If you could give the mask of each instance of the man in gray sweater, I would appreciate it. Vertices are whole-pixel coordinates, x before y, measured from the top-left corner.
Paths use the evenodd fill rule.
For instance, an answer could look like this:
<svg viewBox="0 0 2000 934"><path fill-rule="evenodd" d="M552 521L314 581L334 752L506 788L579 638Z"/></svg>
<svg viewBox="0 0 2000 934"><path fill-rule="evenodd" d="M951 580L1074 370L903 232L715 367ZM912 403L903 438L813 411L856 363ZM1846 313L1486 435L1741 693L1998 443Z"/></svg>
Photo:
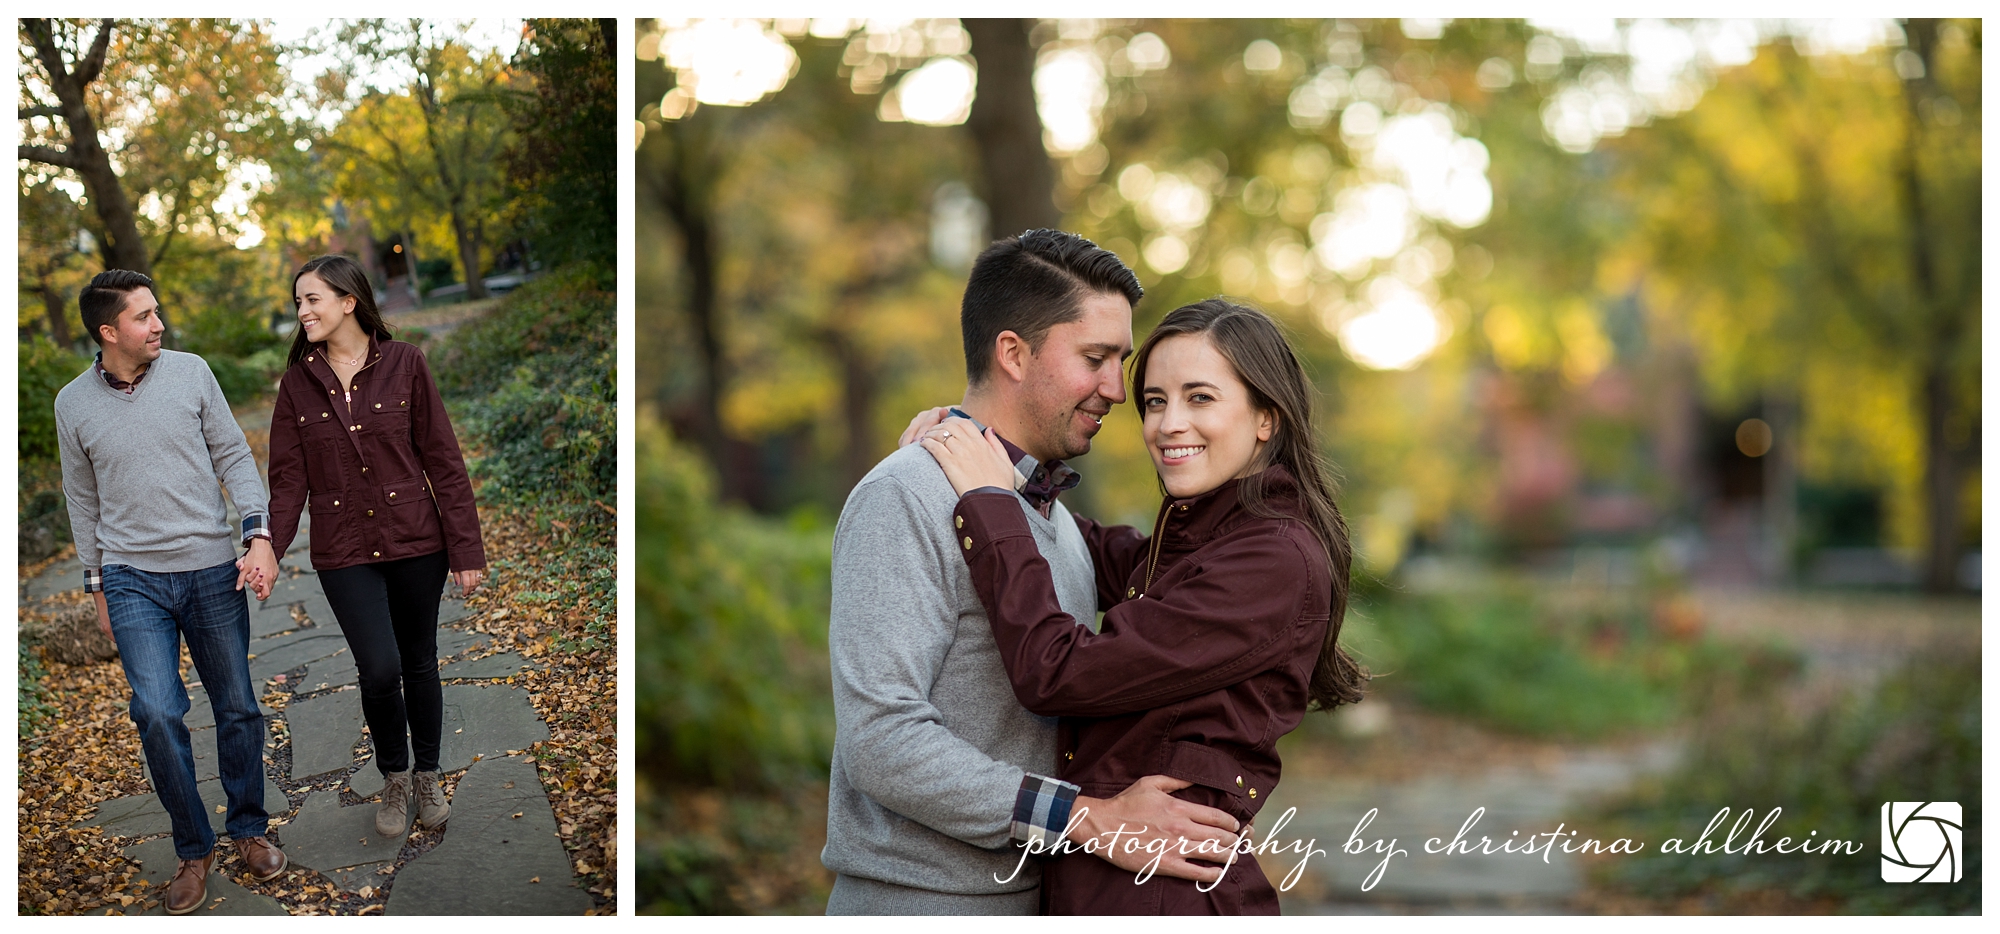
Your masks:
<svg viewBox="0 0 2000 934"><path fill-rule="evenodd" d="M264 725L247 666L249 615L242 589L247 581L261 598L267 596L278 571L266 527L266 494L251 451L209 367L199 356L160 349L164 325L150 279L133 271L111 270L97 275L79 297L82 323L102 347L95 364L58 392L54 406L64 485L76 550L103 629L115 639L133 695L129 714L139 730L153 786L169 816L179 865L164 897L169 914L191 913L203 903L216 837L197 788L191 737L183 721L191 702L178 668L183 637L214 713L219 776L227 801L225 825L252 878L273 879L286 867L286 856L266 839L263 763ZM239 560L218 482L226 485L243 518L240 538L248 552Z"/></svg>
<svg viewBox="0 0 2000 934"><path fill-rule="evenodd" d="M918 445L907 445L881 462L852 491L835 529L830 644L837 731L830 781L828 836L822 862L837 874L828 914L1035 914L1040 867L1023 850L1052 846L1066 835L1076 844L1124 828L1124 840L1210 840L1233 846L1238 823L1225 813L1173 798L1167 792L1186 783L1151 775L1109 800L1079 795L1078 786L1054 779L1056 720L1030 713L1017 702L951 524L957 495L932 457ZM1015 492L1055 577L1060 604L1077 620L1096 620L1095 569L1078 529L1057 497L1080 479L1063 460L1085 454L1109 407L1125 400L1121 363L1132 352L1131 307L1143 295L1137 279L1116 256L1073 234L1037 229L994 243L975 262L960 310L969 384L958 412L995 429L1016 462ZM1170 852L1157 871L1182 878L1215 879L1218 871ZM1105 858L1135 870L1154 856L1121 848Z"/></svg>

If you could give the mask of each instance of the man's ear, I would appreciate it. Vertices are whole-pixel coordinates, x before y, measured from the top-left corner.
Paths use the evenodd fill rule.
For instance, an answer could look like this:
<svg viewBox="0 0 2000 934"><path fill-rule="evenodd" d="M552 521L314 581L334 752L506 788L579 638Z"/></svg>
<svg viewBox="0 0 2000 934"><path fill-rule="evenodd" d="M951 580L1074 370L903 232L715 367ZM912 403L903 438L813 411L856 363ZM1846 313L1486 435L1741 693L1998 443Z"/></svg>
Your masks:
<svg viewBox="0 0 2000 934"><path fill-rule="evenodd" d="M1013 330L1004 330L995 338L995 366L1017 383L1025 380L1027 359L1032 353L1032 349L1026 341Z"/></svg>
<svg viewBox="0 0 2000 934"><path fill-rule="evenodd" d="M98 330L101 337L100 347L107 345L114 345L118 343L116 335L116 328L114 324L107 323L99 326Z"/></svg>

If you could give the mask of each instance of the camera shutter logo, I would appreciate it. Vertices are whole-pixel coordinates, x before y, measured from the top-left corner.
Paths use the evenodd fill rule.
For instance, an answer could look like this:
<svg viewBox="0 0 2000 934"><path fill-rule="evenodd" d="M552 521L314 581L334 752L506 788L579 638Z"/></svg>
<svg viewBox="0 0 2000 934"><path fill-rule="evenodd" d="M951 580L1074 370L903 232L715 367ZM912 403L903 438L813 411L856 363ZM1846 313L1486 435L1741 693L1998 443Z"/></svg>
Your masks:
<svg viewBox="0 0 2000 934"><path fill-rule="evenodd" d="M1882 879L1892 883L1927 882L1958 882L1962 877L1963 839L1963 808L1957 802L1889 802L1882 805Z"/></svg>

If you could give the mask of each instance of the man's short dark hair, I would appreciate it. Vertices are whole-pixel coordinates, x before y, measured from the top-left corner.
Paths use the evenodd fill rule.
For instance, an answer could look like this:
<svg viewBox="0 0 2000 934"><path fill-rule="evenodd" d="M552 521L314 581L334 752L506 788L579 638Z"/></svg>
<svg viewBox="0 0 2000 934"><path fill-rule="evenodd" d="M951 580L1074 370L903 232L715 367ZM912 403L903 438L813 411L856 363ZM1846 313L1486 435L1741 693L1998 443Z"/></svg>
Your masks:
<svg viewBox="0 0 2000 934"><path fill-rule="evenodd" d="M100 328L114 323L118 314L123 308L129 294L141 288L153 288L153 280L137 271L110 269L96 275L83 289L79 299L80 315L85 330L100 345L104 344Z"/></svg>
<svg viewBox="0 0 2000 934"><path fill-rule="evenodd" d="M1011 329L1037 351L1051 326L1080 319L1083 300L1092 293L1122 294L1135 307L1144 293L1135 274L1114 254L1075 234L1049 229L1036 229L992 243L975 261L962 302L961 324L969 385L979 385L991 369L997 336Z"/></svg>

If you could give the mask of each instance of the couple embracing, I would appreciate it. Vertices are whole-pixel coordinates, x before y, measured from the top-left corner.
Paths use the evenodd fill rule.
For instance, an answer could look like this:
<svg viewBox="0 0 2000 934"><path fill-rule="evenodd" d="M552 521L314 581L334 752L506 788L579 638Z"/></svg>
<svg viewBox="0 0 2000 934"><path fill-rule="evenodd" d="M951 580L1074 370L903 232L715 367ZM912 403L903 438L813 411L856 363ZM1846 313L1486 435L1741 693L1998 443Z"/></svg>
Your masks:
<svg viewBox="0 0 2000 934"><path fill-rule="evenodd" d="M225 826L251 879L268 881L286 870L287 856L266 838L263 718L248 668L249 616L244 587L267 599L305 511L311 513L310 558L356 663L363 712L385 785L374 824L381 836L402 837L414 798L424 827L442 827L450 811L438 774L443 704L436 659L436 620L447 571L468 594L477 587L486 567L473 494L457 442L420 349L392 339L375 306L373 288L359 265L345 256L322 256L305 263L292 280L299 326L278 391L271 428L268 499L251 451L207 363L197 355L161 349L165 325L150 277L116 269L94 277L79 296L82 321L101 349L91 368L60 390L54 403L63 477L77 555L103 630L115 640L133 694L129 713L139 731L152 784L170 819L178 866L164 896L168 914L192 913L204 900L217 842L197 788L190 733L183 722L191 703L178 666L184 641L214 711L219 780L227 798ZM220 482L243 517L240 531L229 528Z"/></svg>
<svg viewBox="0 0 2000 934"><path fill-rule="evenodd" d="M1087 453L1105 415L1128 398L1121 367L1132 352L1132 309L1143 293L1135 275L1114 255L1071 233L1037 229L994 243L975 261L960 311L969 386L960 405L918 414L898 450L875 467L850 494L835 532L830 646L837 727L823 862L836 873L829 914L1277 914L1277 891L1248 852L1229 859L1280 778L1276 741L1316 708L1359 701L1365 675L1336 643L1349 591L1351 548L1312 429L1312 388L1280 329L1262 312L1214 299L1171 311L1131 361L1131 392L1164 496L1151 532L1074 517L1058 499L1081 480L1069 461Z"/></svg>

